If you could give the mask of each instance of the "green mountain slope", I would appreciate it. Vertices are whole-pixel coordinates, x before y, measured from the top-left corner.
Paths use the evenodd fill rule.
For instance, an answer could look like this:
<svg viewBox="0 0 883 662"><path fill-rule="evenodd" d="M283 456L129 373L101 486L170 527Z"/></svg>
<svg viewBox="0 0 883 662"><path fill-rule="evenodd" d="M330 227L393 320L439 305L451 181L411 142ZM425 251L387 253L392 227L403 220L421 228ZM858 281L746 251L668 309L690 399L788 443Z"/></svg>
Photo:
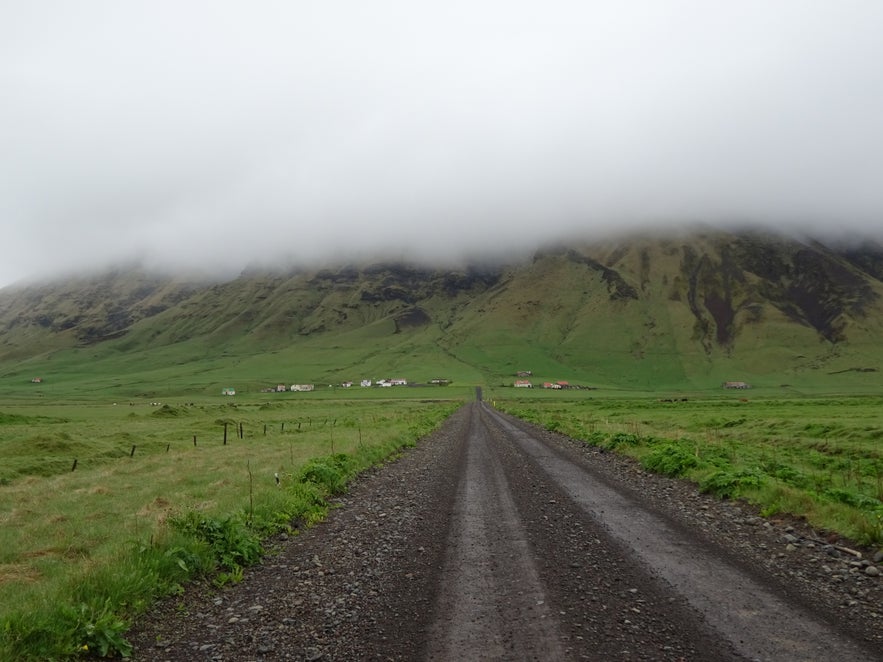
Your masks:
<svg viewBox="0 0 883 662"><path fill-rule="evenodd" d="M383 264L285 272L248 272L230 282L205 284L118 271L89 279L0 291L0 390L11 392L34 375L44 376L47 393L55 382L86 393L114 389L122 395L163 391L216 393L219 384L234 383L256 390L276 381L325 383L399 376L422 383L438 376L463 384L510 384L518 370L532 370L537 380L561 380L598 387L651 390L719 388L722 381L747 381L759 387L842 390L874 388L883 362L883 247L869 242L838 245L769 235L708 230L675 236L635 238L543 249L526 262L449 270L394 264Z"/></svg>

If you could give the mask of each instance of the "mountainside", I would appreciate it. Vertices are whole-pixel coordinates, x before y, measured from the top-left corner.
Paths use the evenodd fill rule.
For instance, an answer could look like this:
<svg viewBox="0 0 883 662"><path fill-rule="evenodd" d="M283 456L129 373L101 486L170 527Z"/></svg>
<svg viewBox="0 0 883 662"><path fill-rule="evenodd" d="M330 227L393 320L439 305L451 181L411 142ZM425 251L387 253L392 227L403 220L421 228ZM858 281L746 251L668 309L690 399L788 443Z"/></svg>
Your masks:
<svg viewBox="0 0 883 662"><path fill-rule="evenodd" d="M117 270L95 278L0 290L0 377L19 377L52 364L71 366L76 353L87 353L93 362L126 360L132 373L174 363L180 373L205 371L208 389L225 369L197 363L231 357L256 380L273 378L270 368L281 363L307 380L329 382L392 370L409 371L417 381L447 375L474 382L506 383L517 370L531 370L538 376L597 385L648 388L706 387L728 380L758 380L777 385L818 375L866 375L879 370L883 351L877 348L883 325L883 246L870 242L836 245L756 233L708 231L673 237L645 237L542 249L526 262L446 270L400 264L352 265L333 269L245 273L230 282L205 284Z"/></svg>
<svg viewBox="0 0 883 662"><path fill-rule="evenodd" d="M16 357L27 357L50 349L97 343L124 335L139 320L152 317L189 297L201 288L202 284L134 270L115 269L96 276L65 279L36 285L0 289L0 360Z"/></svg>

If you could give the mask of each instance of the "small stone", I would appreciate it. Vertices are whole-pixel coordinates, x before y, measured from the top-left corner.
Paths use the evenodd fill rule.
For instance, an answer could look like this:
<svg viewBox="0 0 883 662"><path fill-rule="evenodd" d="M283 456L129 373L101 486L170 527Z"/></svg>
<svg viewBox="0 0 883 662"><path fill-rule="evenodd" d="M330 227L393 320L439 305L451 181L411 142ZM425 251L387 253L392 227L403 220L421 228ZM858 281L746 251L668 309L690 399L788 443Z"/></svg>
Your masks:
<svg viewBox="0 0 883 662"><path fill-rule="evenodd" d="M875 577L880 575L880 571L878 567L873 565L868 565L864 571L866 575Z"/></svg>

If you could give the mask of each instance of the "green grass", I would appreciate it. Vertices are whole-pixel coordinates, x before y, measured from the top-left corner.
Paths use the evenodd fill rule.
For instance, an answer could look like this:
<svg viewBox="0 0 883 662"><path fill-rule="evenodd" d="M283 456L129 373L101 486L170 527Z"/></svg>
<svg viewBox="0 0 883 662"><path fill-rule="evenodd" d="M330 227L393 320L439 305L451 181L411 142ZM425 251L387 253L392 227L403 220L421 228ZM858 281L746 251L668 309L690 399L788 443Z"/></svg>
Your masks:
<svg viewBox="0 0 883 662"><path fill-rule="evenodd" d="M260 558L262 539L271 533L309 525L324 515L329 495L341 492L356 473L386 459L434 428L463 402L456 390L432 389L454 396L449 399L368 399L365 395L348 399L280 397L225 402L221 398L165 405L26 402L5 406L0 416L0 453L5 458L0 477L0 659L64 659L86 653L126 653L125 631L128 621L158 597L178 592L189 579L206 574L219 583L237 581L244 567Z"/></svg>
<svg viewBox="0 0 883 662"><path fill-rule="evenodd" d="M226 288L205 290L193 300L133 326L123 338L78 346L59 336L37 353L22 343L0 366L0 605L22 605L21 610L2 612L6 628L0 655L30 650L36 658L62 657L52 642L62 641L67 654L81 646L119 648L124 621L157 595L173 591L194 574L214 572L232 582L253 551L253 539L293 519L306 522L321 514L324 496L360 467L378 460L417 437L481 385L486 399L554 429L630 454L655 471L687 478L718 494L753 499L768 513L788 510L862 540L880 540L880 425L879 372L883 356L875 321L851 330L850 342L831 346L806 327L789 323L771 306L764 325L746 325L732 352L716 346L706 352L693 336L693 319L685 302L671 298L675 280L665 285L664 250L643 285L653 296L614 301L600 271L561 257L539 259L531 270L503 274L499 284L451 298L437 295L420 302L433 322L397 332L393 318L402 311L402 301L365 301L363 289L254 279ZM445 387L342 390L330 384L393 377L425 383L438 376L454 382ZM566 380L595 390L560 392L511 388L517 370L533 370L533 382ZM276 383L314 383L313 393L260 393ZM720 393L721 381L746 380L755 388L743 394ZM220 397L227 385L237 389L235 398ZM317 458L327 458L304 473L300 470Z"/></svg>
<svg viewBox="0 0 883 662"><path fill-rule="evenodd" d="M636 458L647 470L695 481L701 490L727 498L744 498L758 505L764 514L788 513L805 516L815 527L838 532L863 544L883 546L883 431L879 415L883 400L880 396L848 396L789 399L746 399L737 397L697 398L618 398L568 392L515 393L515 389L495 389L487 396L501 409L550 429Z"/></svg>

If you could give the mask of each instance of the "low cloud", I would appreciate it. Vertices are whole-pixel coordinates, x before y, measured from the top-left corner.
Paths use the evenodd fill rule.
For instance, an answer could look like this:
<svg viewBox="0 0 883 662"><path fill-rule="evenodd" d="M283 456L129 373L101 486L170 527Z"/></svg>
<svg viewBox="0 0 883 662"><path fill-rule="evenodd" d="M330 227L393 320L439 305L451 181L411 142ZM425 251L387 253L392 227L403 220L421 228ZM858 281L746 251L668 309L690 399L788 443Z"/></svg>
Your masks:
<svg viewBox="0 0 883 662"><path fill-rule="evenodd" d="M416 3L400 1L303 3L265 2L77 2L38 0L0 8L0 214L6 250L0 269L0 286L16 279L137 259L156 266L234 273L249 263L287 259L306 262L379 253L443 261L483 253L499 254L562 237L695 222L760 224L782 229L878 233L883 205L878 183L883 167L883 50L877 27L883 23L883 5L877 2L816 3L751 1L726 5L695 1Z"/></svg>

